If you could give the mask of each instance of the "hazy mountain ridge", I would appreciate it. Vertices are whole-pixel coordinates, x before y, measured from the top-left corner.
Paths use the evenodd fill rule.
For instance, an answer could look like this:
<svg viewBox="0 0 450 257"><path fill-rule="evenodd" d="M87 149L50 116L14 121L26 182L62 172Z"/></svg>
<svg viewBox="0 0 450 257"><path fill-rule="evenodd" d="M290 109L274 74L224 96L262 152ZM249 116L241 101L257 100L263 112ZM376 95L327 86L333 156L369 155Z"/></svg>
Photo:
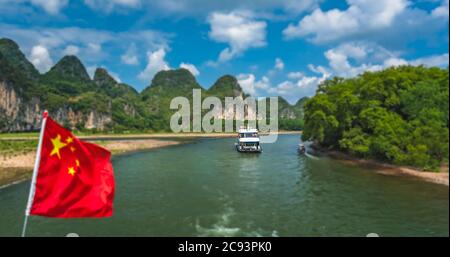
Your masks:
<svg viewBox="0 0 450 257"><path fill-rule="evenodd" d="M202 87L188 70L184 69L161 71L155 75L150 85L139 94L133 87L126 84L117 82L104 68L97 68L93 79L90 78L83 63L75 56L65 56L59 61L45 74L40 74L20 50L19 46L13 41L9 39L0 39L0 132L37 130L39 126L40 116L43 110L47 109L56 120L68 128L123 131L128 130L152 131L169 130L170 117L174 111L169 109L170 102L174 97L181 96L187 97L192 101L192 89L199 89L202 93L202 98L209 96L217 96L223 101L224 97L247 97L235 77L227 75L221 77L207 90ZM302 111L280 98L279 115L280 119L295 119ZM234 113L225 107L224 113ZM229 118L228 114L221 118Z"/></svg>

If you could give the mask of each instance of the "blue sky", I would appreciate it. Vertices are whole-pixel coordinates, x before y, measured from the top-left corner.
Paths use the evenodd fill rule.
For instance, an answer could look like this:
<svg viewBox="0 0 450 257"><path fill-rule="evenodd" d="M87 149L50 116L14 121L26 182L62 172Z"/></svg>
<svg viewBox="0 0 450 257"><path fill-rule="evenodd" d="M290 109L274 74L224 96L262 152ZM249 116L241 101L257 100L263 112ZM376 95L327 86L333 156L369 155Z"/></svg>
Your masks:
<svg viewBox="0 0 450 257"><path fill-rule="evenodd" d="M405 64L448 67L449 21L449 0L358 0L335 1L317 0L237 0L221 1L199 0L167 0L163 1L119 0L0 0L0 36L15 40L30 61L43 73L47 71L66 54L75 54L82 60L91 75L97 66L107 68L119 81L132 85L139 91L149 85L153 76L157 71L182 67L188 68L203 87L208 88L223 74L235 75L246 92L256 96L266 96L281 95L293 104L302 96L312 96L320 82L333 76L351 77L367 70L378 70L391 66Z"/></svg>

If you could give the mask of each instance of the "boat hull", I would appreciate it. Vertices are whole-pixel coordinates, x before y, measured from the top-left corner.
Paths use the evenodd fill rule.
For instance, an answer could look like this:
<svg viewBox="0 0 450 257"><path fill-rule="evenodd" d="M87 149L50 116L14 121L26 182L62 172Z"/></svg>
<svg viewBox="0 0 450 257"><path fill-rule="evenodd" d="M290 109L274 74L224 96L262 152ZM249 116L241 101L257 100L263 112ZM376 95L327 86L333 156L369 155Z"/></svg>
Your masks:
<svg viewBox="0 0 450 257"><path fill-rule="evenodd" d="M261 146L256 149L252 148L243 148L238 145L235 146L237 151L243 153L260 153L262 152L262 148Z"/></svg>

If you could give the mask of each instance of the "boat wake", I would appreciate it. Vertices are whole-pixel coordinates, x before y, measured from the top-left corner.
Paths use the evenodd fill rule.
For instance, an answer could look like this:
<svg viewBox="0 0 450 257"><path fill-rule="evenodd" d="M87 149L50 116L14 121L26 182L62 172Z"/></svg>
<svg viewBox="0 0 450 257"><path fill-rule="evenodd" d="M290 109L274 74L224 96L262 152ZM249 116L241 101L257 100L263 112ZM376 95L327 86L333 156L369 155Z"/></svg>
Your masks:
<svg viewBox="0 0 450 257"><path fill-rule="evenodd" d="M226 194L220 193L223 195L219 198L224 202L223 214L217 215L217 221L209 227L202 226L199 219L196 220L195 227L198 236L203 237L205 236L220 237L249 236L256 237L268 236L277 237L279 236L276 230L270 231L264 231L259 228L253 230L251 224L244 225L244 229L232 225L232 220L236 213L235 209L231 206L232 202Z"/></svg>
<svg viewBox="0 0 450 257"><path fill-rule="evenodd" d="M238 235L238 234L241 230L240 228L236 227L231 227L229 226L230 222L230 217L234 215L235 213L233 208L229 207L227 207L222 215L220 215L219 220L209 228L203 227L200 224L199 220L197 219L195 227L200 236L222 236L229 237Z"/></svg>
<svg viewBox="0 0 450 257"><path fill-rule="evenodd" d="M320 158L316 156L310 154L306 152L305 151L305 156L312 159L317 160L321 159Z"/></svg>

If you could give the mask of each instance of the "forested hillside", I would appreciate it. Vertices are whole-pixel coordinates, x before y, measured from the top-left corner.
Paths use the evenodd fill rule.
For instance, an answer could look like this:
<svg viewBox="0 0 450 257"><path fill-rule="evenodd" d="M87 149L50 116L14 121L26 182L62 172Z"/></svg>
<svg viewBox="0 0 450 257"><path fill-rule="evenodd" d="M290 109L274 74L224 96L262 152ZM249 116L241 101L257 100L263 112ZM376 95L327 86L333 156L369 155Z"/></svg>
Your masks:
<svg viewBox="0 0 450 257"><path fill-rule="evenodd" d="M340 78L325 81L318 89L316 95L305 103L305 124L303 136L303 140L311 140L320 146L344 151L360 157L384 160L397 164L409 165L426 169L436 170L444 162L448 163L449 151L449 86L448 69L403 66L376 72L367 72L355 78L346 79Z"/></svg>
<svg viewBox="0 0 450 257"><path fill-rule="evenodd" d="M188 70L182 69L163 71L158 72L148 86L140 94L131 86L117 81L109 75L107 70L103 68L98 68L93 78L90 78L83 63L75 56L65 56L60 60L46 73L40 74L22 52L19 46L13 40L2 38L0 42L0 132L34 131L39 128L41 112L46 108L56 120L71 129L119 133L128 132L141 132L170 131L170 117L176 110L170 110L170 101L176 96L185 96L192 99L192 89L198 89L202 90L202 97L216 96L222 99L226 97L247 97L235 77L230 75L225 75L220 78L207 90L202 87ZM297 114L304 112L296 106L288 104L285 100L280 98L283 102L279 117L287 122L280 123L282 129L300 128L297 121ZM225 109L221 119L233 119L233 109Z"/></svg>

